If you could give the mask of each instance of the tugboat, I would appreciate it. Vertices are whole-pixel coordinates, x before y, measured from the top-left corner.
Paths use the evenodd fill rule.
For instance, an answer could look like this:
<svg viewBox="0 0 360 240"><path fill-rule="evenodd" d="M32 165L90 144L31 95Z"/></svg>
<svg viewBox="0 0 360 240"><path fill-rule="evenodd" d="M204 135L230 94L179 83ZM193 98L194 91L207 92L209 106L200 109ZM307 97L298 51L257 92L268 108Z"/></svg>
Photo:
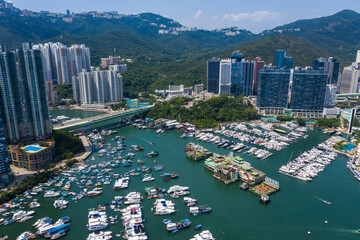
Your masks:
<svg viewBox="0 0 360 240"><path fill-rule="evenodd" d="M263 195L260 197L260 201L265 204L269 203L270 201L270 199L268 195Z"/></svg>

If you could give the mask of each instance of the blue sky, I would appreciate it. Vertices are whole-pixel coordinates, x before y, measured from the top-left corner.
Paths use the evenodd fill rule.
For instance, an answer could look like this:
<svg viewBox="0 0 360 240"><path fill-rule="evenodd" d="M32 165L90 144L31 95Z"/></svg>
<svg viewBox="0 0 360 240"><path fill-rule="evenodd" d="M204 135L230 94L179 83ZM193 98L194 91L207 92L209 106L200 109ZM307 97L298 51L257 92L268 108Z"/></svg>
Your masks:
<svg viewBox="0 0 360 240"><path fill-rule="evenodd" d="M53 12L65 12L67 8L72 12L80 12L93 10L100 11L112 11L116 10L120 13L128 14L146 12L153 12L174 19L184 25L206 29L211 29L233 26L235 26L255 32L258 32L291 22L300 19L305 19L331 15L343 9L351 9L360 13L360 5L359 0L307 0L297 1L296 5L293 0L187 0L12 0L15 6L22 9L28 9L36 11L43 10L47 10Z"/></svg>

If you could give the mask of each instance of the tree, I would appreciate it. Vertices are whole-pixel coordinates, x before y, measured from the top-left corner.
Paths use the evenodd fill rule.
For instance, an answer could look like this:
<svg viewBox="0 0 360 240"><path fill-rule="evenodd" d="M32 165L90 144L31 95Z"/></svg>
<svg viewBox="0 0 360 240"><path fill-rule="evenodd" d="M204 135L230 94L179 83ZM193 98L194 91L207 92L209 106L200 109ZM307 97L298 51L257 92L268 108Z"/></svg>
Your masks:
<svg viewBox="0 0 360 240"><path fill-rule="evenodd" d="M306 126L306 121L304 119L300 118L297 119L299 126Z"/></svg>

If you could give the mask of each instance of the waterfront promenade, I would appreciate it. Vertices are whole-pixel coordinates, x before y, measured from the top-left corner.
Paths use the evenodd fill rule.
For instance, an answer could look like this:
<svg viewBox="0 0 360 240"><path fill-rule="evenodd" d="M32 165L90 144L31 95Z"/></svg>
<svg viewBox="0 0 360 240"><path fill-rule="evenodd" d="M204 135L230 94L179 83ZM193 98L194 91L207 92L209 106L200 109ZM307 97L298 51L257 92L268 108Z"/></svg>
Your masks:
<svg viewBox="0 0 360 240"><path fill-rule="evenodd" d="M80 156L74 158L79 161L83 161L87 159L92 153L92 149L90 145L89 139L85 136L84 135L80 136L80 138L81 139L83 144L85 148L85 152Z"/></svg>

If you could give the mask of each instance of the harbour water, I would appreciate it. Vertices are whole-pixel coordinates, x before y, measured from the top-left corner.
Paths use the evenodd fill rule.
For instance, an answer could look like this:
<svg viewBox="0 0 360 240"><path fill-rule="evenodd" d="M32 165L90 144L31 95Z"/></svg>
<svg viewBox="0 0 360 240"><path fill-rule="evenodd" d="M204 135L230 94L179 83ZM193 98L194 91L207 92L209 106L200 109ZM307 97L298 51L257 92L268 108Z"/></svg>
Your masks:
<svg viewBox="0 0 360 240"><path fill-rule="evenodd" d="M73 118L80 118L82 119L99 115L103 114L105 113L92 111L73 110L72 110L50 110L50 114L52 118L54 118L62 115L68 117L67 121Z"/></svg>
<svg viewBox="0 0 360 240"><path fill-rule="evenodd" d="M233 239L326 239L330 240L347 239L359 239L356 229L360 228L360 206L359 202L360 196L359 182L355 179L346 167L347 157L340 156L311 182L305 182L277 173L279 167L287 163L292 153L294 158L315 145L325 140L329 136L323 134L317 129L308 132L309 138L302 139L263 161L243 154L239 154L255 167L263 171L270 177L280 182L280 191L271 196L271 203L263 206L256 195L240 190L237 183L226 185L211 176L211 172L205 169L202 162L194 162L186 158L184 149L187 143L195 139L180 139L182 132L175 130L168 131L163 134L156 134L154 130L140 130L129 127L117 128L119 135L126 137L125 142L128 149L133 143L144 147L144 152L137 152L132 168L114 168L113 172L122 174L130 169L138 167L135 160L140 159L146 161L145 165L152 167L158 164L164 164L164 172L174 172L179 174L179 178L168 181L164 181L160 176L163 172L152 172L157 180L150 182L142 182L139 177L132 177L128 189L120 190L113 190L112 185L102 185L103 191L102 195L84 198L75 203L71 200L68 208L61 210L53 208L54 199L45 199L41 196L37 196L42 206L35 211L34 219L21 223L16 223L6 226L0 226L0 237L3 233L13 239L26 230L35 232L31 225L39 218L49 215L54 221L63 216L71 216L70 230L67 236L61 239L86 239L89 233L86 228L88 209L96 207L102 203L112 201L117 194L123 196L132 191L138 191L145 195L144 187L156 185L163 188L167 188L175 184L190 187L191 197L198 199L200 205L207 205L213 209L212 213L202 214L196 217L190 215L188 207L183 203L182 198L171 200L175 203L178 210L175 214L166 216L154 216L150 210L155 200L144 199L142 203L143 208L144 224L150 239L156 240L175 239L188 239L198 233L193 228L198 224L202 224L204 229L209 229L216 239L224 240ZM191 227L174 234L167 232L162 221L166 218L177 221L188 217L192 223ZM198 142L211 151L226 154L231 152L208 143ZM107 230L113 231L113 239L121 239L114 236L123 229L120 223L115 225L111 225ZM153 150L160 152L159 156L148 160L142 155ZM106 157L98 158L95 152L95 160L88 160L85 164L95 164L106 160ZM106 136L107 143L111 142L113 136ZM108 209L108 215L119 214ZM75 185L69 191L79 191ZM331 202L330 206L324 200ZM156 144L150 146L151 141Z"/></svg>

